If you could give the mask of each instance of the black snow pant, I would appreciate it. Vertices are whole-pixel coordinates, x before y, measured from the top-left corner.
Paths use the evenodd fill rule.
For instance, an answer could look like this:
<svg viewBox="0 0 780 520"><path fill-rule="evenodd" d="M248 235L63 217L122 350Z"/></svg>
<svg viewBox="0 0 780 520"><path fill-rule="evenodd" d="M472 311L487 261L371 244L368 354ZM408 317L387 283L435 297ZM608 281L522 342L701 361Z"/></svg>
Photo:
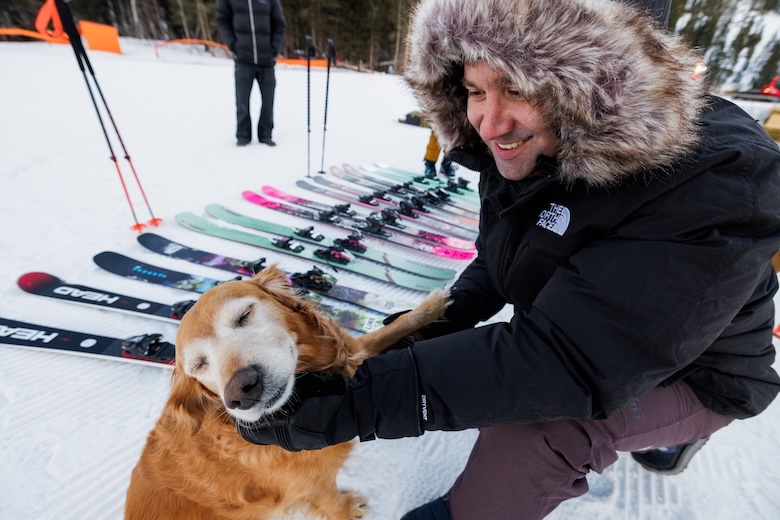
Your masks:
<svg viewBox="0 0 780 520"><path fill-rule="evenodd" d="M272 138L273 122L274 118L273 113L275 88L276 84L274 67L263 67L235 62L235 88L237 124L236 137L239 142L247 143L252 140L252 125L250 113L250 96L254 81L258 82L261 98L261 107L257 130L257 138Z"/></svg>

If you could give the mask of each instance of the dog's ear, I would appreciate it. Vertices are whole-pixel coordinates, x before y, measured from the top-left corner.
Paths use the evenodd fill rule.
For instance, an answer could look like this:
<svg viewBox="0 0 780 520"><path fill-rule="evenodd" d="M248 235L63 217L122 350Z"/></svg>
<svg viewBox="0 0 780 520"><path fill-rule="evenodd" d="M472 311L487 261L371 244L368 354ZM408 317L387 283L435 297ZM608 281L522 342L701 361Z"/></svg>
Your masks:
<svg viewBox="0 0 780 520"><path fill-rule="evenodd" d="M171 386L167 407L171 412L170 416L174 424L168 424L169 428L182 429L189 436L194 436L199 430L209 410L215 407L215 397L194 379L187 376L177 365L173 372Z"/></svg>
<svg viewBox="0 0 780 520"><path fill-rule="evenodd" d="M251 278L252 282L272 292L283 291L288 291L290 287L287 277L283 271L278 268L276 264L272 264L261 271Z"/></svg>
<svg viewBox="0 0 780 520"><path fill-rule="evenodd" d="M256 284L259 288L273 297L274 301L293 311L301 319L318 330L322 328L319 322L323 319L315 309L313 304L300 296L292 289L284 272L279 269L276 264L272 264L249 280Z"/></svg>
<svg viewBox="0 0 780 520"><path fill-rule="evenodd" d="M308 367L313 370L332 370L343 371L345 367L358 364L353 358L354 354L348 344L349 340L347 333L331 319L322 315L314 304L298 295L292 290L285 274L274 263L251 279L262 289L273 296L275 301L294 312L295 319L288 323L289 329L295 332L299 342L299 368Z"/></svg>

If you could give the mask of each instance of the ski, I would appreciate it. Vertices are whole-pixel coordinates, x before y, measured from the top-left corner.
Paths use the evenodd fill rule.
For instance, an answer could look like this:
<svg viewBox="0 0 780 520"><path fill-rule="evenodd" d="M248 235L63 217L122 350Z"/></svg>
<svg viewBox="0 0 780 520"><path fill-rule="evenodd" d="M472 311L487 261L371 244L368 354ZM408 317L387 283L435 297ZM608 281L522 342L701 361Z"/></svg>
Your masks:
<svg viewBox="0 0 780 520"><path fill-rule="evenodd" d="M443 219L424 211L424 203L416 198L401 198L389 196L385 191L370 191L360 187L355 187L331 180L326 176L316 176L313 180L321 186L313 185L302 179L296 181L296 185L306 190L324 195L342 201L377 210L382 205L391 208L404 218L421 222L426 226L443 233L473 241L478 233L478 227L471 224L461 222L451 219Z"/></svg>
<svg viewBox="0 0 780 520"><path fill-rule="evenodd" d="M230 280L219 280L180 272L144 263L114 252L101 252L94 257L94 262L100 267L117 275L140 281L157 284L198 293L203 293L215 286ZM308 291L300 293L304 298L317 303L322 313L329 316L341 326L360 332L368 332L380 328L385 315L377 312L363 309L353 309L351 305Z"/></svg>
<svg viewBox="0 0 780 520"><path fill-rule="evenodd" d="M223 221L264 232L285 237L293 237L297 240L321 246L335 246L347 250L351 254L361 259L389 267L401 270L417 276L445 280L453 279L456 275L455 269L427 265L417 261L394 257L390 257L387 252L375 248L371 248L364 243L362 234L354 229L346 229L351 233L344 238L331 238L314 231L314 227L294 228L245 215L218 204L209 204L206 208L206 212L213 217ZM322 214L323 218L329 218L329 215Z"/></svg>
<svg viewBox="0 0 780 520"><path fill-rule="evenodd" d="M237 229L220 226L191 213L181 213L176 216L176 221L181 225L191 230L208 235L239 242L309 260L319 264L324 264L386 282L409 289L427 292L437 288L443 288L446 283L442 280L425 278L365 261L353 257L337 246L323 246L318 249L298 244L293 236L282 237L275 240L259 235Z"/></svg>
<svg viewBox="0 0 780 520"><path fill-rule="evenodd" d="M415 304L394 299L388 299L378 294L339 284L335 278L315 266L305 273L286 273L291 286L315 292L339 300L383 313L390 314L403 310L413 308ZM163 255L197 264L215 268L245 276L251 276L265 267L266 259L262 258L254 261L247 261L223 256L193 248L167 239L152 233L144 233L136 237L139 243L150 250Z"/></svg>
<svg viewBox="0 0 780 520"><path fill-rule="evenodd" d="M266 185L261 189L264 193L272 197L319 212L335 212L338 217L347 221L371 219L377 220L390 229L417 238L457 249L468 250L475 249L474 242L458 238L445 236L434 232L423 229L415 224L404 224L399 221L400 215L389 207L380 212L373 212L368 216L358 214L344 205L336 205L332 206L292 195L271 186Z"/></svg>
<svg viewBox="0 0 780 520"><path fill-rule="evenodd" d="M330 205L290 194L271 186L263 186L263 193L272 197L319 212L333 212L340 218L347 220L357 217L362 219L371 218L379 221L389 228L408 235L418 237L436 243L466 250L473 249L476 236L472 235L471 241L458 235L467 235L467 233L456 232L449 236L443 235L437 229L422 222L417 218L400 214L397 210L389 207L381 209L376 207L368 216L359 213L353 209L350 203Z"/></svg>
<svg viewBox="0 0 780 520"><path fill-rule="evenodd" d="M23 290L29 293L62 301L150 318L168 322L177 323L185 313L196 301L186 300L169 305L115 293L101 289L82 285L69 284L57 277L48 273L38 272L31 272L23 275L17 281L18 286Z"/></svg>
<svg viewBox="0 0 780 520"><path fill-rule="evenodd" d="M475 255L474 250L463 250L436 244L413 237L388 231L380 221L368 219L364 220L353 220L353 225L343 223L335 212L315 212L270 200L254 192L246 190L242 194L245 199L260 206L290 215L323 223L349 231L358 231L368 236L381 239L387 242L406 247L433 255L458 260L471 260Z"/></svg>
<svg viewBox="0 0 780 520"><path fill-rule="evenodd" d="M443 217L454 218L473 225L478 225L478 213L453 206L446 206L436 194L420 190L408 183L397 183L379 178L352 168L348 171L332 165L330 172L337 177L372 190L382 191L416 197L426 203L425 208L429 212Z"/></svg>
<svg viewBox="0 0 780 520"><path fill-rule="evenodd" d="M384 164L376 163L370 167L363 166L363 168L370 172L375 172L390 175L400 181L412 181L426 185L430 185L446 191L463 197L479 206L479 197L478 192L469 187L469 181L461 177L454 179L441 180L438 178L430 177L394 167Z"/></svg>
<svg viewBox="0 0 780 520"><path fill-rule="evenodd" d="M122 339L72 331L64 329L0 318L0 344L16 346L103 358L110 358L128 361L134 361L157 366L170 367L174 363L175 349L173 344L161 340L162 334L148 334Z"/></svg>
<svg viewBox="0 0 780 520"><path fill-rule="evenodd" d="M400 184L406 186L414 193L424 194L429 193L433 204L439 203L443 205L450 205L468 212L469 217L478 218L479 208L479 200L471 194L460 190L455 182L451 180L451 185L440 183L423 175L411 178L386 170L364 166L356 167L349 164L342 164L343 171L354 174L366 174L372 176L378 181L390 183L394 185Z"/></svg>

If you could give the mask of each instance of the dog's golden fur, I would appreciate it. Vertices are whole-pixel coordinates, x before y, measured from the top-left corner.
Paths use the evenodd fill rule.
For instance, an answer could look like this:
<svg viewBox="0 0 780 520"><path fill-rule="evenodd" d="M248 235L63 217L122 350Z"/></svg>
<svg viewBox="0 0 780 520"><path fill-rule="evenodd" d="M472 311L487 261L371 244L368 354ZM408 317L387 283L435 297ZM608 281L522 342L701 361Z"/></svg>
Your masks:
<svg viewBox="0 0 780 520"><path fill-rule="evenodd" d="M365 501L360 495L337 490L336 477L354 443L345 443L315 451L288 452L276 446L255 446L238 436L233 419L252 421L280 408L292 393L295 371L330 371L351 375L365 358L378 354L417 329L442 315L448 302L445 291L434 291L418 308L377 331L354 338L291 291L282 272L273 265L250 280L228 282L206 292L181 321L176 341L176 359L170 395L132 474L125 510L127 520L185 519L190 520L238 519L256 520L302 508L330 520L358 519L365 513ZM269 402L244 410L234 379L248 367L266 374L268 393L275 391Z"/></svg>

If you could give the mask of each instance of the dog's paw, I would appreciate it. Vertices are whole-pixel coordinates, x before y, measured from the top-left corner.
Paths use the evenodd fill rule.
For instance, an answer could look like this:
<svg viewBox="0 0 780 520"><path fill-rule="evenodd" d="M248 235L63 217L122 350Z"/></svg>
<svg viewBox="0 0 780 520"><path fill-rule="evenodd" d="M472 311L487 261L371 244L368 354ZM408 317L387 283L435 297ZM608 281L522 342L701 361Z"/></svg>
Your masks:
<svg viewBox="0 0 780 520"><path fill-rule="evenodd" d="M339 520L354 520L367 518L369 511L369 509L366 498L359 494L345 491L346 492L340 492L340 499L342 503L342 509L344 516L339 518Z"/></svg>
<svg viewBox="0 0 780 520"><path fill-rule="evenodd" d="M450 303L450 295L449 291L442 289L437 289L430 292L423 300L412 312L419 315L421 320L426 324L431 322L441 317L445 312L447 307Z"/></svg>

